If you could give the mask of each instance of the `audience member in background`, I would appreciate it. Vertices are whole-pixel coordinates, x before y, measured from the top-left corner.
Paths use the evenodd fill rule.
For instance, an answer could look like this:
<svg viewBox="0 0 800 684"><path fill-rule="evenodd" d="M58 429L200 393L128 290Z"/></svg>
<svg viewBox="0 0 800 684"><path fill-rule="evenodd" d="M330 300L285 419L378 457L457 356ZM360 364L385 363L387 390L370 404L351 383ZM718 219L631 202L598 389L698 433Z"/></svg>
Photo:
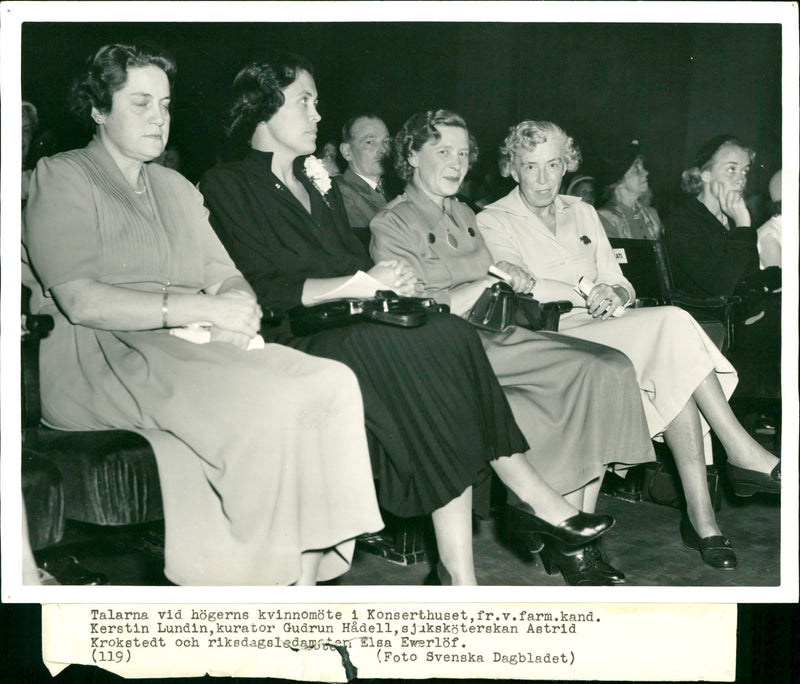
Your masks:
<svg viewBox="0 0 800 684"><path fill-rule="evenodd" d="M72 109L95 134L88 146L41 160L33 175L23 226L23 242L40 283L31 300L32 312L52 314L55 326L40 347L42 415L46 424L63 430L154 429L171 433L195 453L207 481L203 493L214 490L220 506L210 512L220 548L228 550L217 565L186 558L175 584L309 584L338 576L349 568L356 536L383 527L374 492L357 380L345 366L258 340L261 312L251 288L235 267L212 230L199 193L180 173L148 163L162 152L169 136L169 107L175 64L157 49L115 44L100 48L72 92ZM183 327L204 322L210 344L188 342ZM185 505L177 496L163 505L168 513ZM199 494L193 486L180 493L188 501Z"/></svg>
<svg viewBox="0 0 800 684"><path fill-rule="evenodd" d="M163 153L151 162L171 169L180 173L182 164L182 159L180 151L178 147L172 144L168 144Z"/></svg>
<svg viewBox="0 0 800 684"><path fill-rule="evenodd" d="M549 122L524 121L511 129L501 149L501 172L511 175L519 185L508 196L486 207L478 216L478 224L494 259L519 264L537 278L532 294L541 301L569 299L576 307L562 318L559 333L610 346L625 353L634 365L651 437L663 436L674 456L687 502L687 513L679 526L684 544L699 551L704 561L715 568L733 569L738 563L731 544L720 532L709 496L703 446L704 418L719 438L728 456L727 473L736 493L747 497L758 491L774 493L780 492L780 462L751 438L733 414L727 402L738 380L734 369L689 314L673 306L625 310L635 300L635 292L621 272L594 208L575 198L557 194L564 172L578 167L581 156L572 139L558 126ZM585 300L575 289L582 280L590 282Z"/></svg>
<svg viewBox="0 0 800 684"><path fill-rule="evenodd" d="M547 482L580 510L593 512L606 467L614 463L636 464L654 459L633 373L627 358L609 348L517 327L498 333L478 330L485 350L531 447L525 456ZM445 109L414 114L395 137L395 163L398 174L406 180L406 190L373 218L371 252L374 259L396 259L408 262L430 296L450 305L453 312L465 316L493 280L487 273L493 261L477 228L475 213L455 197L478 150L460 116ZM606 562L596 544L567 550L549 543L544 551L549 573L560 570L569 584L614 584L624 581L624 574ZM536 280L513 262L498 261L495 265L510 275L516 291L528 292ZM512 498L509 511L511 535L524 543L525 536L513 526L521 507Z"/></svg>
<svg viewBox="0 0 800 684"><path fill-rule="evenodd" d="M322 164L331 178L339 176L341 174L341 170L339 167L337 156L337 147L334 141L327 141L323 147L321 157Z"/></svg>
<svg viewBox="0 0 800 684"><path fill-rule="evenodd" d="M773 211L772 217L763 224L757 231L757 247L759 255L760 268L763 270L772 267L782 268L782 223L781 208L782 190L781 186L782 180L782 174L780 170L772 176L769 185L769 192L772 203Z"/></svg>
<svg viewBox="0 0 800 684"><path fill-rule="evenodd" d="M608 151L604 159L604 202L598 212L602 224L608 237L659 240L663 235L663 227L655 209L642 201L650 189L648 182L649 173L644 165L644 159L639 142L635 140Z"/></svg>
<svg viewBox="0 0 800 684"><path fill-rule="evenodd" d="M431 515L440 559L435 571L439 581L464 585L476 583L472 551L472 490L490 466L530 507L524 517L528 530L552 534L575 544L594 540L614 523L611 517L581 513L542 480L523 455L528 448L473 327L451 314L435 314L421 327L405 328L362 322L302 336L292 334L288 323L262 332L271 341L342 362L354 370L361 385L380 502L387 511L402 517ZM261 306L283 310L317 303L317 298L347 282L359 270L367 271L383 288L410 295L417 291L416 279L408 265L395 259L374 264L348 225L341 196L316 160L308 157L314 151L318 121L317 92L311 66L303 57L288 55L268 63L252 63L241 70L234 80L228 132L251 144L245 159L213 168L200 183L218 235L253 286ZM365 296L374 295L374 284L362 288Z"/></svg>
<svg viewBox="0 0 800 684"><path fill-rule="evenodd" d="M374 114L362 114L352 118L345 123L342 129L342 142L339 149L343 158L347 161L348 165L344 173L336 178L334 182L342 196L350 226L364 243L368 245L369 235L369 223L374 216L387 202L382 180L384 173L384 164L388 151L390 140L388 129L382 120Z"/></svg>
<svg viewBox="0 0 800 684"><path fill-rule="evenodd" d="M31 149L31 145L38 126L38 113L36 108L31 102L23 101L21 107L21 163L22 167L21 184L21 198L23 202L28 199L30 180L32 171L28 163Z"/></svg>
<svg viewBox="0 0 800 684"><path fill-rule="evenodd" d="M578 174L571 180L567 186L564 194L578 197L583 201L592 206L596 206L596 181L594 177L590 175Z"/></svg>
<svg viewBox="0 0 800 684"><path fill-rule="evenodd" d="M740 328L735 332L734 349L769 354L776 353L780 348L780 296L763 296L771 287L762 281L757 244L757 233L751 224L751 217L743 198L748 172L756 153L732 135L721 135L710 140L697 151L693 166L682 173L683 188L688 195L669 216L666 225L666 241L676 289L700 296L731 295L737 290L744 300L739 312Z"/></svg>

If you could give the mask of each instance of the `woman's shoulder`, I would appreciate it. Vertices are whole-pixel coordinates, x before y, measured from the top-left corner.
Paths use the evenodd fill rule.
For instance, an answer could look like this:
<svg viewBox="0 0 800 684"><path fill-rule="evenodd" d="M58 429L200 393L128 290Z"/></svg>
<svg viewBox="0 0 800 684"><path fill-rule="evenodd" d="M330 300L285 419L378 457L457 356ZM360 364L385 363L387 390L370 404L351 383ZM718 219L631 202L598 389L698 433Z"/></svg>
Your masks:
<svg viewBox="0 0 800 684"><path fill-rule="evenodd" d="M415 204L407 194L404 192L399 195L387 203L383 208L378 211L373 220L379 223L393 217L407 224L411 223L417 215L418 211Z"/></svg>
<svg viewBox="0 0 800 684"><path fill-rule="evenodd" d="M207 188L221 186L230 186L240 184L247 184L249 174L243 160L237 161L228 161L217 164L204 173L198 185L202 192Z"/></svg>
<svg viewBox="0 0 800 684"><path fill-rule="evenodd" d="M150 162L147 166L149 175L151 180L161 185L166 185L179 191L189 192L193 194L197 191L196 187L184 176L180 173L172 169Z"/></svg>

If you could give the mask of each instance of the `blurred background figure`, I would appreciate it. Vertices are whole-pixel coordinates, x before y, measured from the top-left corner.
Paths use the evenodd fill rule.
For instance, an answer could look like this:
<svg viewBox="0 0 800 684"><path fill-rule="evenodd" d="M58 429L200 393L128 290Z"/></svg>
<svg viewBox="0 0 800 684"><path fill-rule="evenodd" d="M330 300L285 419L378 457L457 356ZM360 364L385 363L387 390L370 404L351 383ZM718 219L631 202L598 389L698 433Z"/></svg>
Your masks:
<svg viewBox="0 0 800 684"><path fill-rule="evenodd" d="M650 204L652 196L648 180L649 175L639 141L632 140L617 146L610 146L604 158L602 184L604 188L601 207L598 211L603 227L608 237L619 238L659 240L663 234L663 227L657 212Z"/></svg>
<svg viewBox="0 0 800 684"><path fill-rule="evenodd" d="M322 152L320 157L323 164L331 178L341 174L341 169L339 168L337 156L337 145L333 140L329 140L322 148Z"/></svg>
<svg viewBox="0 0 800 684"><path fill-rule="evenodd" d="M782 174L780 169L772 177L769 184L769 192L772 203L772 216L757 230L757 244L760 266L762 270L772 267L782 267L782 227L781 204L782 193L781 188Z"/></svg>
<svg viewBox="0 0 800 684"><path fill-rule="evenodd" d="M23 202L27 200L31 174L31 167L28 163L32 144L34 136L38 128L38 113L36 107L31 103L26 101L22 101L21 110L21 156L22 168L21 191L21 198Z"/></svg>
<svg viewBox="0 0 800 684"><path fill-rule="evenodd" d="M176 171L180 173L182 166L182 156L179 148L173 144L168 144L163 153L151 161L152 162Z"/></svg>
<svg viewBox="0 0 800 684"><path fill-rule="evenodd" d="M594 176L582 174L577 174L568 184L565 190L564 194L578 197L583 201L593 206L596 206L596 182Z"/></svg>

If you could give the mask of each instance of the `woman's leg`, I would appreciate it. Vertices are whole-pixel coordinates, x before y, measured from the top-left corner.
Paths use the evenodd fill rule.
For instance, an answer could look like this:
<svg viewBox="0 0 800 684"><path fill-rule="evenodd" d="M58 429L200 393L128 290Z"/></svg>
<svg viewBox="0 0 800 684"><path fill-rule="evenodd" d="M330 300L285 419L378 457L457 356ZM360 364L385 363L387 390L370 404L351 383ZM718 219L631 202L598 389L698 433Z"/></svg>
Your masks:
<svg viewBox="0 0 800 684"><path fill-rule="evenodd" d="M301 575L294 584L296 586L312 586L316 585L320 563L323 555L323 551L307 551L301 554Z"/></svg>
<svg viewBox="0 0 800 684"><path fill-rule="evenodd" d="M472 489L470 485L463 493L432 513L432 519L440 561L450 578L439 577L443 584L464 585L477 585L474 569L472 541Z"/></svg>
<svg viewBox="0 0 800 684"><path fill-rule="evenodd" d="M777 464L778 459L754 440L740 423L729 406L715 373L711 372L696 389L693 395L697 406L724 447L729 461L736 466L769 474Z"/></svg>
<svg viewBox="0 0 800 684"><path fill-rule="evenodd" d="M507 457L502 457L490 462L502 482L534 510L536 516L552 524L557 524L574 515L581 509L577 506L573 505L547 484L530 464L523 454L514 454Z"/></svg>
<svg viewBox="0 0 800 684"><path fill-rule="evenodd" d="M665 440L672 453L681 481L687 505L687 513L690 521L701 538L720 535L707 486L706 468L703 445L703 437L699 413L693 399L690 399L681 411L668 426L664 433Z"/></svg>

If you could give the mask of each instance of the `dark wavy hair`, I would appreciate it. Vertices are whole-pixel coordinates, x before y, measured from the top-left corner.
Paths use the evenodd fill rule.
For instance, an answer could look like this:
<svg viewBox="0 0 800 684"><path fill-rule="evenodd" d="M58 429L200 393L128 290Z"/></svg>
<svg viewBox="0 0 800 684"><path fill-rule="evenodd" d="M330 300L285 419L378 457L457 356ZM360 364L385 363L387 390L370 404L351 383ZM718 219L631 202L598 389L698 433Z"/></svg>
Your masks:
<svg viewBox="0 0 800 684"><path fill-rule="evenodd" d="M418 152L424 144L432 140L437 141L442 138L437 126L450 126L462 128L467 131L469 143L469 162L470 168L478 158L478 147L474 137L470 135L465 120L459 115L449 110L439 109L416 113L409 118L394 138L394 166L399 177L407 182L413 175L413 168L408 161L411 151Z"/></svg>
<svg viewBox="0 0 800 684"><path fill-rule="evenodd" d="M313 67L305 57L290 53L265 62L252 62L240 70L233 82L231 104L227 113L225 131L230 138L249 141L259 123L269 121L285 101L283 90L292 84L303 70L313 76Z"/></svg>
<svg viewBox="0 0 800 684"><path fill-rule="evenodd" d="M95 124L91 117L92 107L104 113L111 112L113 94L121 89L127 82L129 68L136 68L154 66L164 71L168 78L171 90L177 71L174 59L163 49L151 43L144 42L136 44L111 44L103 46L88 60L86 69L73 83L69 99L69 107L73 114L88 128L93 129Z"/></svg>

